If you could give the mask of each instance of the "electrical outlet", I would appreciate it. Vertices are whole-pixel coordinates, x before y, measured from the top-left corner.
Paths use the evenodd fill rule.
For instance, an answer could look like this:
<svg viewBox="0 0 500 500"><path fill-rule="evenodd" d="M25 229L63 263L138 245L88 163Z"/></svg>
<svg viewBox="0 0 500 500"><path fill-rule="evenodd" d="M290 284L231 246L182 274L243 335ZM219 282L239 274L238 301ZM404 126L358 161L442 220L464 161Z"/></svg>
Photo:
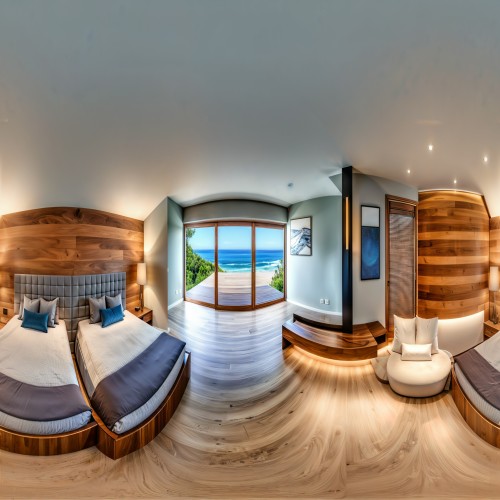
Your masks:
<svg viewBox="0 0 500 500"><path fill-rule="evenodd" d="M8 309L7 308L3 308L3 315L7 315L8 313Z"/></svg>
<svg viewBox="0 0 500 500"><path fill-rule="evenodd" d="M320 304L324 304L325 302L326 301L322 298L320 298Z"/></svg>
<svg viewBox="0 0 500 500"><path fill-rule="evenodd" d="M330 300L329 299L325 299L325 305L329 305L330 304Z"/></svg>

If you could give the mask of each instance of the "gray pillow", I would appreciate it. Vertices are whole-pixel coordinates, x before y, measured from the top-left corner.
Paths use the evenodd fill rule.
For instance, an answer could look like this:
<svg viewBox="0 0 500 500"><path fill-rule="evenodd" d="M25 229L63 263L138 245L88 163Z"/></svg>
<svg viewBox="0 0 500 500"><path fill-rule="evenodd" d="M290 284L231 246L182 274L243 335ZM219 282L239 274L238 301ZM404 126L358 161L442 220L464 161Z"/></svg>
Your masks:
<svg viewBox="0 0 500 500"><path fill-rule="evenodd" d="M101 320L100 309L106 309L106 301L104 296L103 296L99 298L89 298L90 320L91 324L95 323L99 323Z"/></svg>
<svg viewBox="0 0 500 500"><path fill-rule="evenodd" d="M26 296L24 296L23 302L21 305L18 319L22 320L23 318L24 309L26 309L30 311L31 312L39 313L40 303L40 299L30 299Z"/></svg>
<svg viewBox="0 0 500 500"><path fill-rule="evenodd" d="M115 307L118 305L122 306L122 314L123 312L123 307L122 302L121 293L120 293L114 297L105 296L106 301L106 305L107 309Z"/></svg>
<svg viewBox="0 0 500 500"><path fill-rule="evenodd" d="M39 312L43 314L48 313L48 327L55 327L55 324L59 323L57 311L59 298L56 298L50 301L40 298L40 305Z"/></svg>

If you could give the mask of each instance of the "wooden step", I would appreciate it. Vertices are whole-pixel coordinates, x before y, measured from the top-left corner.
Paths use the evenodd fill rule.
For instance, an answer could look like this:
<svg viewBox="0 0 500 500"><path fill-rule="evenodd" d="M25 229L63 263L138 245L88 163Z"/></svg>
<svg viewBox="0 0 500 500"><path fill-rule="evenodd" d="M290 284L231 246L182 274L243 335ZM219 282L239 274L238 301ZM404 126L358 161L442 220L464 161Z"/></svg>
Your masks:
<svg viewBox="0 0 500 500"><path fill-rule="evenodd" d="M321 325L320 321L315 320L314 325L297 320L297 315L294 315L294 320L287 321L282 327L283 348L294 345L310 353L330 359L341 360L365 360L375 358L377 354L377 346L386 342L386 330L378 321L354 326L353 333L345 333L339 330L334 330L332 324L328 324L326 329L315 325Z"/></svg>

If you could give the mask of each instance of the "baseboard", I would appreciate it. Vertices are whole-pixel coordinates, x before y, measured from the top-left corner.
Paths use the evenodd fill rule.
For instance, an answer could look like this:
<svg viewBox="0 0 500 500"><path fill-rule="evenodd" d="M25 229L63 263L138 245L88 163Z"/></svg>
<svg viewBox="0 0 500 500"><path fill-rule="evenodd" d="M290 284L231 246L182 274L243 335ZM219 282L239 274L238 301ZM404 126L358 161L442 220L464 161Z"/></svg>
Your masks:
<svg viewBox="0 0 500 500"><path fill-rule="evenodd" d="M185 300L182 298L180 299L168 306L168 310L169 310L178 305L182 303Z"/></svg>
<svg viewBox="0 0 500 500"><path fill-rule="evenodd" d="M337 312L320 309L305 305L301 303L287 299L287 302L312 311L319 312L325 314L340 316L342 316L342 312Z"/></svg>

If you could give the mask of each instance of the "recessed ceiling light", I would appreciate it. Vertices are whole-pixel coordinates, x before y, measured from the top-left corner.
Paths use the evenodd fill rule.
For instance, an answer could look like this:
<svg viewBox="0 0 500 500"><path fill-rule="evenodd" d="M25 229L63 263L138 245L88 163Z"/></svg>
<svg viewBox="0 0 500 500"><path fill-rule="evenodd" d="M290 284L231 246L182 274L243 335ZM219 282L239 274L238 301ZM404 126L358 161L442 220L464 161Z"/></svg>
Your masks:
<svg viewBox="0 0 500 500"><path fill-rule="evenodd" d="M410 174L411 172L411 170L409 169L407 169L407 174Z"/></svg>
<svg viewBox="0 0 500 500"><path fill-rule="evenodd" d="M457 179L454 179L453 183L454 181L454 184L457 184Z"/></svg>
<svg viewBox="0 0 500 500"><path fill-rule="evenodd" d="M432 152L433 150L433 144L429 144L428 147L428 151Z"/></svg>
<svg viewBox="0 0 500 500"><path fill-rule="evenodd" d="M291 189L294 187L294 183L293 182L289 182L287 185L288 188Z"/></svg>
<svg viewBox="0 0 500 500"><path fill-rule="evenodd" d="M485 155L483 158L483 162L486 163L488 163L488 156Z"/></svg>

